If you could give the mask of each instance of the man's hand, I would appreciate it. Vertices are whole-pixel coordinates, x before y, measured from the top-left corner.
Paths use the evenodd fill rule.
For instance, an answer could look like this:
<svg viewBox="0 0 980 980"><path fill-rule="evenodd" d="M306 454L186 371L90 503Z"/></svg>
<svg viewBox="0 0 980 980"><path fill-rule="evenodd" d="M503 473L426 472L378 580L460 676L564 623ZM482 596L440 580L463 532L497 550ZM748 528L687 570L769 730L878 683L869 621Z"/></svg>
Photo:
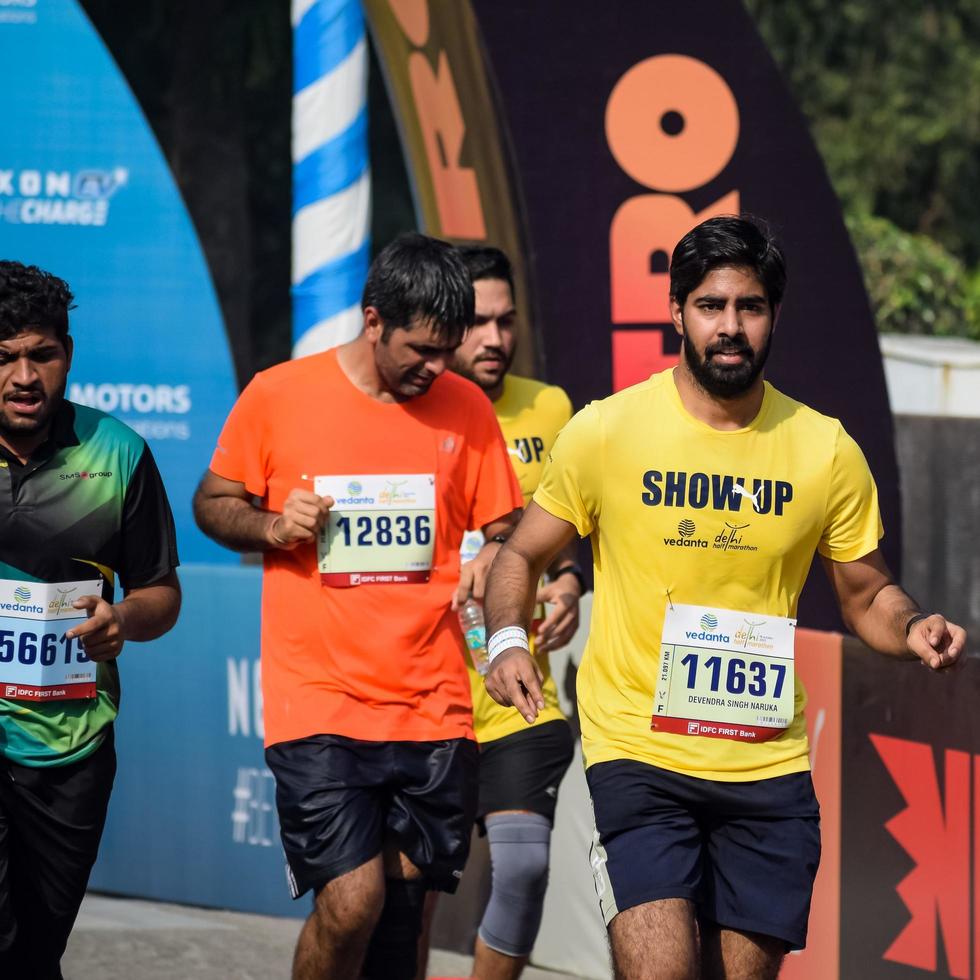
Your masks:
<svg viewBox="0 0 980 980"><path fill-rule="evenodd" d="M475 557L461 566L459 583L452 600L452 609L457 610L471 594L478 602L483 600L486 582L490 567L501 546L499 542L487 541Z"/></svg>
<svg viewBox="0 0 980 980"><path fill-rule="evenodd" d="M286 550L292 550L300 544L314 540L320 532L335 501L330 495L322 497L307 489L295 488L289 494L284 504L282 512L269 523L267 530L267 539L274 547Z"/></svg>
<svg viewBox="0 0 980 980"><path fill-rule="evenodd" d="M537 591L536 602L555 606L541 622L535 634L536 649L542 652L560 649L572 640L579 624L579 601L581 593L577 576L565 573L543 586Z"/></svg>
<svg viewBox="0 0 980 980"><path fill-rule="evenodd" d="M65 635L69 638L81 637L81 642L86 654L94 662L104 662L118 657L126 640L122 615L112 604L95 595L81 596L73 604L74 608L86 610L88 618L85 622L67 631Z"/></svg>
<svg viewBox="0 0 980 980"><path fill-rule="evenodd" d="M914 623L909 632L907 641L909 650L925 664L935 670L952 667L957 663L965 648L966 640L966 633L964 629L948 621L941 614L934 614Z"/></svg>
<svg viewBox="0 0 980 980"><path fill-rule="evenodd" d="M515 706L529 725L534 722L539 711L545 707L541 687L543 675L531 655L517 646L496 656L484 680L487 691L496 702L505 707Z"/></svg>

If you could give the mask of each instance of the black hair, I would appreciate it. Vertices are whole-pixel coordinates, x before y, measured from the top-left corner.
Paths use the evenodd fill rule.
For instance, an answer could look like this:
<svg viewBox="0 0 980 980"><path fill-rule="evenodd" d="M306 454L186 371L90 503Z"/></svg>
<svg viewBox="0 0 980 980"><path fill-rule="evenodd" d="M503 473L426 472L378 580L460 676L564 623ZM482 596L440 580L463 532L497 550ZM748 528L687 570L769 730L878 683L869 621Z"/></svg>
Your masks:
<svg viewBox="0 0 980 980"><path fill-rule="evenodd" d="M14 260L0 260L0 340L8 340L32 326L53 329L59 340L66 349L69 329L68 311L74 308L74 296L65 281L32 265L28 266Z"/></svg>
<svg viewBox="0 0 980 980"><path fill-rule="evenodd" d="M460 251L473 282L488 279L495 279L505 281L510 287L512 298L516 297L514 285L512 264L505 253L498 248L490 246L461 246Z"/></svg>
<svg viewBox="0 0 980 980"><path fill-rule="evenodd" d="M396 238L377 255L370 267L361 300L362 310L370 306L376 308L384 325L382 339L386 342L394 329L411 327L415 319L427 323L441 340L451 344L460 342L475 318L473 286L468 272L458 249L449 243L417 233L407 233Z"/></svg>
<svg viewBox="0 0 980 980"><path fill-rule="evenodd" d="M699 286L710 272L718 266L744 266L753 270L765 287L771 309L774 313L784 294L787 276L783 252L764 221L749 215L738 216L731 215L711 218L696 226L683 237L674 249L670 264L670 297L682 307L690 293Z"/></svg>

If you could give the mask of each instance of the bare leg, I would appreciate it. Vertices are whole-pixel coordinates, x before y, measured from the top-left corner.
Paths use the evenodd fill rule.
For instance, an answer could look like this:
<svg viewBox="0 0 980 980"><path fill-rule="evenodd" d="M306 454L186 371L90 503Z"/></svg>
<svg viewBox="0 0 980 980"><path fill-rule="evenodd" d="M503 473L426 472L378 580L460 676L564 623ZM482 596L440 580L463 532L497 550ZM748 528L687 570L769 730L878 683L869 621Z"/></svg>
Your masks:
<svg viewBox="0 0 980 980"><path fill-rule="evenodd" d="M529 956L512 956L501 953L488 947L478 936L475 943L473 974L473 980L518 980L529 960Z"/></svg>
<svg viewBox="0 0 980 980"><path fill-rule="evenodd" d="M665 899L630 908L616 915L610 923L609 932L613 957L615 980L698 980L700 973L698 930L693 903L683 899Z"/></svg>
<svg viewBox="0 0 980 980"><path fill-rule="evenodd" d="M418 952L418 963L416 980L426 980L429 956L432 924L438 903L439 891L429 891L426 895L425 907L423 912L422 931L419 939Z"/></svg>
<svg viewBox="0 0 980 980"><path fill-rule="evenodd" d="M702 928L702 951L705 980L776 980L785 954L785 943L781 940L759 934L719 928L711 923L703 923Z"/></svg>
<svg viewBox="0 0 980 980"><path fill-rule="evenodd" d="M327 883L316 896L314 909L301 930L293 961L292 980L357 980L368 942L382 909L385 893L382 859L380 855L357 868Z"/></svg>

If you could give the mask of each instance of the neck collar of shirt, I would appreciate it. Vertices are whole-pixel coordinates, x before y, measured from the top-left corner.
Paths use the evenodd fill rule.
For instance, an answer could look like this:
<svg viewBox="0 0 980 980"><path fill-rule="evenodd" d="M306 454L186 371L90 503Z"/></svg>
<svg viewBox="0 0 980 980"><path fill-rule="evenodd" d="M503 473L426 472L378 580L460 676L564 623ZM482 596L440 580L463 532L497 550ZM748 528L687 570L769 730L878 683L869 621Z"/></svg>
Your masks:
<svg viewBox="0 0 980 980"><path fill-rule="evenodd" d="M677 388L672 369L667 369L666 374L671 400L680 416L690 425L700 431L724 437L760 430L768 414L773 400L772 387L768 382L764 381L763 401L757 414L747 425L736 429L719 429L691 415L684 405Z"/></svg>
<svg viewBox="0 0 980 980"><path fill-rule="evenodd" d="M80 444L74 429L75 413L73 404L64 399L55 414L47 439L32 452L25 463L21 464L19 458L6 447L0 444L0 455L12 465L28 467L40 465L52 458L59 449Z"/></svg>

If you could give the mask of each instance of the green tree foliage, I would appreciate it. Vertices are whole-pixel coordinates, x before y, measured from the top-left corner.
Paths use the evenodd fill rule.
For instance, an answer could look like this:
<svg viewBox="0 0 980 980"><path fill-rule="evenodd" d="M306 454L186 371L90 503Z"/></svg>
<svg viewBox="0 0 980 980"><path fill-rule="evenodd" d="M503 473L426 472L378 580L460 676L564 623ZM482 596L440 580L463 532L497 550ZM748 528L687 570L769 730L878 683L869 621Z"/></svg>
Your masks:
<svg viewBox="0 0 980 980"><path fill-rule="evenodd" d="M896 329L915 314L898 315L912 295L936 304L920 310L922 331L949 327L959 319L965 326L952 332L976 335L979 286L975 270L980 260L980 46L980 5L974 0L948 0L926 4L899 0L745 0L748 7L807 118L855 236L870 289L885 329ZM898 293L885 299L875 276L884 274ZM926 281L946 284L932 291L915 284ZM885 223L869 222L872 215Z"/></svg>
<svg viewBox="0 0 980 980"><path fill-rule="evenodd" d="M965 336L980 340L980 292L975 288L980 282L975 274L971 277L960 262L929 236L905 232L886 219L868 215L847 215L846 219L852 240L861 258L866 282L879 329L884 332Z"/></svg>

